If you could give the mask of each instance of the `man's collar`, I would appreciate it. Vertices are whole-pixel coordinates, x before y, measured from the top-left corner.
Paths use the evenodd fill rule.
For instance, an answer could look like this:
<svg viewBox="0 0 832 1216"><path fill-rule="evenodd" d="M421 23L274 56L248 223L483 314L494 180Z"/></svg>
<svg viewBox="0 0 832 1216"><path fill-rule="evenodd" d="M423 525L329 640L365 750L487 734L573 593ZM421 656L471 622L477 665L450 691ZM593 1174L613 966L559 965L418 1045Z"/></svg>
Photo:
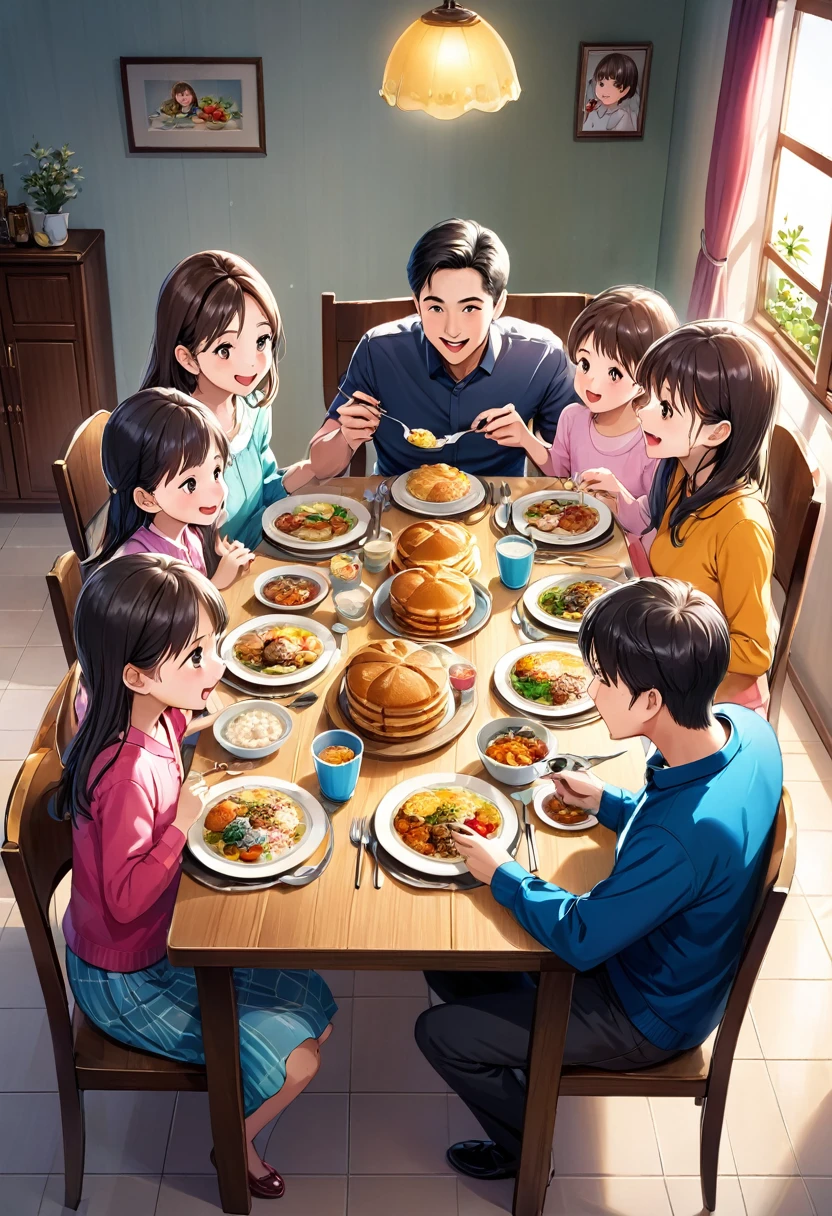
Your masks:
<svg viewBox="0 0 832 1216"><path fill-rule="evenodd" d="M494 322L490 326L486 346L478 367L488 374L492 373L502 345L502 334ZM426 338L423 327L420 321L419 326L420 340L423 346L427 371L430 378L434 380L440 372L447 370L440 354L436 347Z"/></svg>
<svg viewBox="0 0 832 1216"><path fill-rule="evenodd" d="M656 752L647 762L647 782L654 784L657 788L666 789L704 780L723 770L738 752L740 745L739 732L729 716L722 712L716 714L719 721L727 725L730 733L723 747L710 755L684 765L668 766L660 753Z"/></svg>

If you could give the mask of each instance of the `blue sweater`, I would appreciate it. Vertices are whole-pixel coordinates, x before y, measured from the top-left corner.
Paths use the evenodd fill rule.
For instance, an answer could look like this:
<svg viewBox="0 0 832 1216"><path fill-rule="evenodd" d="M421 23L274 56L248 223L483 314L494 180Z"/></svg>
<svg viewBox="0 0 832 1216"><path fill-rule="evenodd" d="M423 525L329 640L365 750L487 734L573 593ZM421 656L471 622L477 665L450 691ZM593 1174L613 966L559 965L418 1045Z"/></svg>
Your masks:
<svg viewBox="0 0 832 1216"><path fill-rule="evenodd" d="M758 714L737 705L722 705L714 712L731 730L725 746L713 755L686 765L668 767L658 753L649 759L645 787L637 795L609 785L604 788L598 818L618 836L612 874L580 897L534 877L514 861L499 867L492 881L492 894L539 941L580 971L604 964L626 1013L648 1041L661 1048L682 1050L703 1042L721 1019L743 947L744 937L767 866L770 836L782 788L782 760L775 732Z"/></svg>
<svg viewBox="0 0 832 1216"><path fill-rule="evenodd" d="M276 501L288 495L283 484L284 470L279 469L270 445L272 432L272 406L258 406L260 395L255 393L246 398L237 398L239 430L230 443L231 463L224 473L228 489L225 505L228 518L221 527L222 534L231 540L238 540L253 550L263 541L262 516L266 508Z"/></svg>

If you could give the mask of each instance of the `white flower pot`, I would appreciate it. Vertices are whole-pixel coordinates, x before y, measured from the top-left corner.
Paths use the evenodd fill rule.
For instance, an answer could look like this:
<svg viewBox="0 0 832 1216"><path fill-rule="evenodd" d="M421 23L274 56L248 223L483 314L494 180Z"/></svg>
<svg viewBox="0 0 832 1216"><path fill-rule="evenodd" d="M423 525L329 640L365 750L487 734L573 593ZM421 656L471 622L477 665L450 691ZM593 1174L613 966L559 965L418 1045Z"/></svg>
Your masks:
<svg viewBox="0 0 832 1216"><path fill-rule="evenodd" d="M41 209L37 208L27 207L29 213L32 230L33 233L44 231L44 222L45 212Z"/></svg>
<svg viewBox="0 0 832 1216"><path fill-rule="evenodd" d="M48 214L44 216L43 230L49 238L51 244L56 246L64 244L68 237L68 214L61 212Z"/></svg>

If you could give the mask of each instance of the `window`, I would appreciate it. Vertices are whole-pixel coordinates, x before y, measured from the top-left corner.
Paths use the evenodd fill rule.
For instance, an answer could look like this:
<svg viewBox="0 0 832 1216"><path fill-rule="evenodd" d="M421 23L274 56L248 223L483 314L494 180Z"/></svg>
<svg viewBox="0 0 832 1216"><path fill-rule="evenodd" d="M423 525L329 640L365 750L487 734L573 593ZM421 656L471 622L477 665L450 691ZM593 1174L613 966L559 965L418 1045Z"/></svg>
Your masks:
<svg viewBox="0 0 832 1216"><path fill-rule="evenodd" d="M814 394L832 409L832 308L829 301L832 288L832 113L826 81L832 59L832 0L797 0L783 108L773 165L758 288L756 319Z"/></svg>

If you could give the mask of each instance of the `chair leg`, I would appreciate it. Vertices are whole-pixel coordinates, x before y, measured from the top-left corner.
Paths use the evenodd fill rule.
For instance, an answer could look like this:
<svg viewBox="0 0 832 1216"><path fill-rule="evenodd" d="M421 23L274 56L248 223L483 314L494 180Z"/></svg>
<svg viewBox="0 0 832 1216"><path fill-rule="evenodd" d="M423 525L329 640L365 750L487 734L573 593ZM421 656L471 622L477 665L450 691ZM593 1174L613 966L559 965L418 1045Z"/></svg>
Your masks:
<svg viewBox="0 0 832 1216"><path fill-rule="evenodd" d="M85 1128L83 1102L83 1094L77 1087L69 1093L65 1086L60 1095L65 1178L65 1191L64 1206L74 1211L78 1209L81 1200L84 1174L85 1150Z"/></svg>
<svg viewBox="0 0 832 1216"><path fill-rule="evenodd" d="M703 1100L700 1127L700 1176L703 1206L709 1212L715 1212L719 1153L724 1118L725 1098L713 1093Z"/></svg>

